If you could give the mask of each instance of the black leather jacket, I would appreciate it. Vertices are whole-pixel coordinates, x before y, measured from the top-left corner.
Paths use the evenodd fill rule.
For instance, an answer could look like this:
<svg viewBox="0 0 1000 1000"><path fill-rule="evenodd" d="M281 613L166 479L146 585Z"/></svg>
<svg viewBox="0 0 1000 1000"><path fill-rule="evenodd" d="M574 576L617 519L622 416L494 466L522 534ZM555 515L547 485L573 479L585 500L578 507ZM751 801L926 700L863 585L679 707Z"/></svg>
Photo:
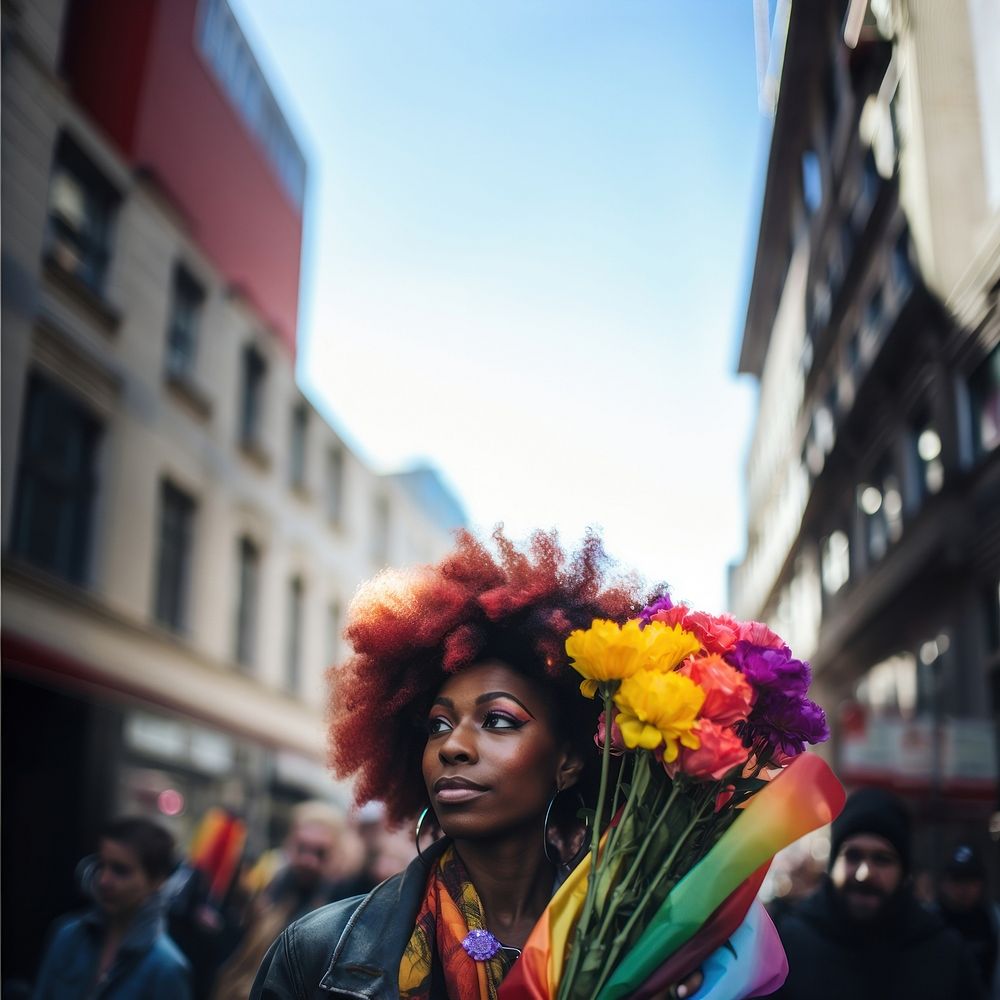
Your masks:
<svg viewBox="0 0 1000 1000"><path fill-rule="evenodd" d="M398 975L403 952L411 934L423 898L429 870L448 844L447 838L435 843L401 873L380 884L368 894L335 902L319 909L292 924L279 937L265 955L251 991L250 1000L333 1000L337 998L360 998L364 1000L399 1000Z"/></svg>

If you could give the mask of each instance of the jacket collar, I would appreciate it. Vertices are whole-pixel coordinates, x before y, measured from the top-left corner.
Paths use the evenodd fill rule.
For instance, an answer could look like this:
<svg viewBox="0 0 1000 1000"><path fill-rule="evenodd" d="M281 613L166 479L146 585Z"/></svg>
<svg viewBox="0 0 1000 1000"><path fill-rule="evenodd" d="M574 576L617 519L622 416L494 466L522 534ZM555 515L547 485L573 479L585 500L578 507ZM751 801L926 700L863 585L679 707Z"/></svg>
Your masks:
<svg viewBox="0 0 1000 1000"><path fill-rule="evenodd" d="M330 957L326 971L319 985L322 990L341 993L366 1000L379 996L398 996L399 963L412 932L415 919L425 893L428 873L450 844L449 838L441 838L410 863L403 873L386 880L365 896L350 918Z"/></svg>
<svg viewBox="0 0 1000 1000"><path fill-rule="evenodd" d="M129 954L142 954L150 949L165 929L165 903L160 892L155 892L138 909L124 936L119 949L119 954L123 957ZM103 935L108 923L106 915L97 907L84 914L82 921L91 933Z"/></svg>

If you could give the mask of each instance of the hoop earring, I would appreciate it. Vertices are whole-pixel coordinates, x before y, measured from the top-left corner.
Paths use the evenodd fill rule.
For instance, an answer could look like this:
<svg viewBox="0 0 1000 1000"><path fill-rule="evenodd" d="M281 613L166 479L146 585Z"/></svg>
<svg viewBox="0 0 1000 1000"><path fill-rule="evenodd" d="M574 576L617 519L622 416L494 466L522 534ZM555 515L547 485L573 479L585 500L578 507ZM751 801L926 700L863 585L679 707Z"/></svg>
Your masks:
<svg viewBox="0 0 1000 1000"><path fill-rule="evenodd" d="M547 833L552 810L557 798L565 791L570 791L575 789L564 789L558 788L549 801L543 823L543 849L546 859L556 867L564 866L568 867L573 865L585 852L588 846L588 835L591 827L589 815L585 822L584 833L582 840L581 847L573 857L565 861L558 857L553 857L551 852ZM578 788L574 790L582 809L586 809L586 801Z"/></svg>
<svg viewBox="0 0 1000 1000"><path fill-rule="evenodd" d="M419 815L415 830L415 843L418 857L425 862L424 854L420 845L420 839L424 823L431 810L429 806L425 806Z"/></svg>

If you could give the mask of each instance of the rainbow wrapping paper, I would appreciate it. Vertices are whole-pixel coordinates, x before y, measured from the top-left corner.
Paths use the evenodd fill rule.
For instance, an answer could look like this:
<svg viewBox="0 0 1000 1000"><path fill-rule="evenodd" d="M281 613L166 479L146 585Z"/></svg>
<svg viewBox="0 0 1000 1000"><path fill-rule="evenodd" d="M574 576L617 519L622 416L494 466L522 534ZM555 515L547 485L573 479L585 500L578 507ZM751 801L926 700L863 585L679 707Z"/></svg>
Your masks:
<svg viewBox="0 0 1000 1000"><path fill-rule="evenodd" d="M707 855L674 887L634 947L622 959L596 1000L608 1000L640 994L645 984L704 927L724 916L730 922L736 914L743 922L728 940L742 943L735 962L689 950L692 965L683 971L688 973L704 959L703 971L717 970L726 977L725 997L743 997L762 992L759 984L774 981L773 991L785 977L784 956L774 930L750 905L768 863L777 851L831 820L842 810L845 792L825 761L811 754L801 754L753 797ZM554 1000L570 939L585 898L590 858L577 868L552 899L526 943L521 956L499 990L500 1000ZM698 996L713 996L702 989Z"/></svg>
<svg viewBox="0 0 1000 1000"><path fill-rule="evenodd" d="M782 985L788 973L787 960L776 929L762 903L755 898L744 920L728 940L732 948L724 947L718 949L703 960L700 966L705 981L691 1000L731 1000L735 997L746 998L770 995Z"/></svg>

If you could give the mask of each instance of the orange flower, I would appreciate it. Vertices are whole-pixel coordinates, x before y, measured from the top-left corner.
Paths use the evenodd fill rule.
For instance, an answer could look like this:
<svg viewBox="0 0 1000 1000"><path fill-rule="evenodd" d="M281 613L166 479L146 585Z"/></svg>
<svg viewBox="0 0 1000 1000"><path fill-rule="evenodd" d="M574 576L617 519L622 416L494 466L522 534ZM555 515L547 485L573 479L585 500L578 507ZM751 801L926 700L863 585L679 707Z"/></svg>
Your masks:
<svg viewBox="0 0 1000 1000"><path fill-rule="evenodd" d="M720 655L712 653L706 656L690 659L683 664L679 672L687 676L705 691L706 697L701 712L701 717L725 726L747 718L754 701L753 689L742 673L726 663Z"/></svg>

